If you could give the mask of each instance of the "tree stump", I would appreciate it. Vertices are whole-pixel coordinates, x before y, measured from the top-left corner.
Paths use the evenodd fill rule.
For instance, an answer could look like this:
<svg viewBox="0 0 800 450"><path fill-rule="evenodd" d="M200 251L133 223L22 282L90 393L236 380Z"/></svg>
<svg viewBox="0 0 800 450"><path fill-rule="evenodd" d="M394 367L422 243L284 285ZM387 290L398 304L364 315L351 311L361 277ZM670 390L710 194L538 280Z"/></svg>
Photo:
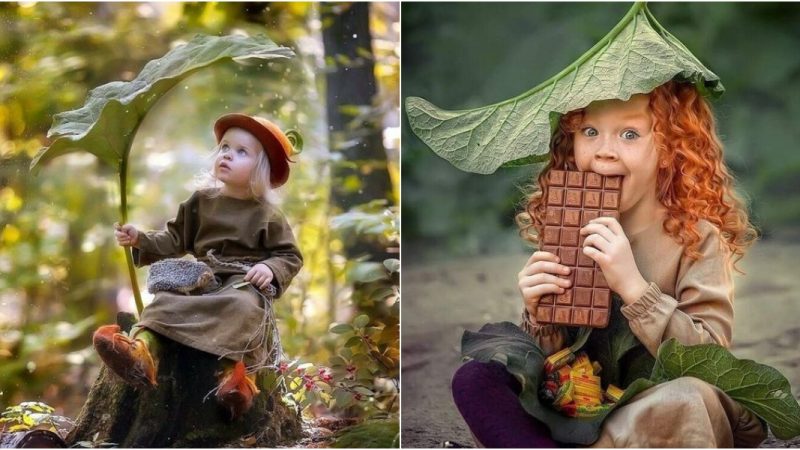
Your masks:
<svg viewBox="0 0 800 450"><path fill-rule="evenodd" d="M301 437L301 420L299 412L283 403L279 387L272 392L267 386L270 373L257 376L257 385L261 391L250 410L235 421L229 420L227 412L218 405L213 394L207 395L218 384L217 375L220 366L217 356L196 350L163 338L160 343L160 354L157 378L158 387L150 389L133 389L103 366L76 421L66 440L70 446L85 440L95 446L104 443L113 443L123 447L273 447ZM130 331L134 316L120 314L118 320L120 328Z"/></svg>

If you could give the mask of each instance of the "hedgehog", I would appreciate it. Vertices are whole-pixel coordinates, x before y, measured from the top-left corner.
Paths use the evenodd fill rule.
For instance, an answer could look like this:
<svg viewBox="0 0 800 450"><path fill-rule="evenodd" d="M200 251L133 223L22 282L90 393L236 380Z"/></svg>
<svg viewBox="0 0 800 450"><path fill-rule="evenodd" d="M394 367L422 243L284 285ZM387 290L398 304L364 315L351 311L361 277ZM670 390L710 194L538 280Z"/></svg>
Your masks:
<svg viewBox="0 0 800 450"><path fill-rule="evenodd" d="M209 292L218 288L219 284L209 266L202 262L188 259L181 259L171 258L159 261L151 265L147 282L148 291L154 294L160 291L168 291L187 295L198 292L203 293Z"/></svg>

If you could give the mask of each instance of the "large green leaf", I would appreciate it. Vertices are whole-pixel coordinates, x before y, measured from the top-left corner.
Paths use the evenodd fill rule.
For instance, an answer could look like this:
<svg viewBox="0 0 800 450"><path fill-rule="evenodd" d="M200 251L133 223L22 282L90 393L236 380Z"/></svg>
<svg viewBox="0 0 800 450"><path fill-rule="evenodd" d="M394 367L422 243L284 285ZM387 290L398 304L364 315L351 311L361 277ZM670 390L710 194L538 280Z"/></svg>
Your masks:
<svg viewBox="0 0 800 450"><path fill-rule="evenodd" d="M422 98L408 97L405 104L410 125L414 133L436 153L461 170L484 174L493 173L498 167L531 164L547 160L551 134L561 114L584 107L597 100L613 99L628 100L633 94L646 93L674 78L693 83L702 93L714 97L721 95L724 89L718 77L704 66L688 49L657 22L644 3L636 3L618 24L592 48L569 66L545 82L518 96L496 104L469 110L451 111L441 109Z"/></svg>
<svg viewBox="0 0 800 450"><path fill-rule="evenodd" d="M214 63L227 60L241 62L252 59L263 60L293 57L291 49L279 46L264 36L253 37L233 35L219 37L199 35L189 42L173 49L161 58L149 62L134 80L127 82L112 82L98 87L91 91L83 107L55 115L54 123L47 136L53 140L50 146L40 150L31 163L31 170L36 171L46 162L61 155L81 151L92 153L105 163L119 171L127 160L130 147L138 127L151 107L170 89L182 80L199 70Z"/></svg>
<svg viewBox="0 0 800 450"><path fill-rule="evenodd" d="M716 386L749 410L766 421L777 438L788 440L800 434L800 406L792 394L789 381L774 368L748 360L739 360L723 347L712 344L684 346L672 338L660 345L657 361L651 377L655 382L674 379L684 376L694 377Z"/></svg>
<svg viewBox="0 0 800 450"><path fill-rule="evenodd" d="M545 355L529 335L510 322L485 324L478 332L465 331L462 340L462 355L483 362L495 361L501 363L521 384L522 390L519 396L521 404L526 411L548 426L554 439L564 443L587 445L596 441L604 419L616 406L593 418L569 418L540 402L538 392L544 370ZM648 380L641 379L629 385L617 406L623 404L630 398L655 384ZM578 334L578 340L572 348L576 351L590 334L584 330Z"/></svg>

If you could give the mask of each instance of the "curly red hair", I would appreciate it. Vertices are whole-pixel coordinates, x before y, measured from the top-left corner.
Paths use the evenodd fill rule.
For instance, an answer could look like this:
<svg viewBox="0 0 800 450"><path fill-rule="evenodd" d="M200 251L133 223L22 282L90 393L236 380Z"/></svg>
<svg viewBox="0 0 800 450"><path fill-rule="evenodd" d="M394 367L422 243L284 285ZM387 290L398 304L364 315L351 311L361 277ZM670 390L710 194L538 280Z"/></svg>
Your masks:
<svg viewBox="0 0 800 450"><path fill-rule="evenodd" d="M696 260L699 256L700 235L698 231L698 221L703 218L720 230L720 236L729 249L735 265L757 238L758 234L750 222L743 201L733 188L734 179L723 160L722 145L716 133L715 119L708 103L691 84L671 81L652 90L649 96L649 109L653 117L653 131L655 144L660 160L666 163L666 167L659 166L657 177L657 197L667 210L667 218L663 225L663 230L678 243L685 246L687 256ZM549 172L553 169L578 170L570 158L573 148L573 137L583 119L584 109L564 114L551 141L551 158L539 175L537 188L528 198L525 211L518 214L517 219L522 237L538 245L544 227L545 205L543 199L547 197Z"/></svg>

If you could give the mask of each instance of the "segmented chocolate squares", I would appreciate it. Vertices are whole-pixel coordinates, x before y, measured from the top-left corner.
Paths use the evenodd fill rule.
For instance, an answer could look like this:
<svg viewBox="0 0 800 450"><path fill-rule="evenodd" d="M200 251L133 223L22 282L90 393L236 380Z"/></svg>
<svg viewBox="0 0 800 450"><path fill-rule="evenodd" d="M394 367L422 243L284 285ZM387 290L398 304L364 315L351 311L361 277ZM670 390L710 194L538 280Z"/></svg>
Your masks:
<svg viewBox="0 0 800 450"><path fill-rule="evenodd" d="M540 300L536 315L536 322L602 328L608 326L611 292L598 265L582 251L585 237L579 234L580 229L592 219L602 216L610 216L619 219L619 205L621 197L622 176L605 176L591 172L550 170L549 187L546 202L546 217L541 250L560 256L560 263L572 269L569 277L573 285L560 295L545 295Z"/></svg>

